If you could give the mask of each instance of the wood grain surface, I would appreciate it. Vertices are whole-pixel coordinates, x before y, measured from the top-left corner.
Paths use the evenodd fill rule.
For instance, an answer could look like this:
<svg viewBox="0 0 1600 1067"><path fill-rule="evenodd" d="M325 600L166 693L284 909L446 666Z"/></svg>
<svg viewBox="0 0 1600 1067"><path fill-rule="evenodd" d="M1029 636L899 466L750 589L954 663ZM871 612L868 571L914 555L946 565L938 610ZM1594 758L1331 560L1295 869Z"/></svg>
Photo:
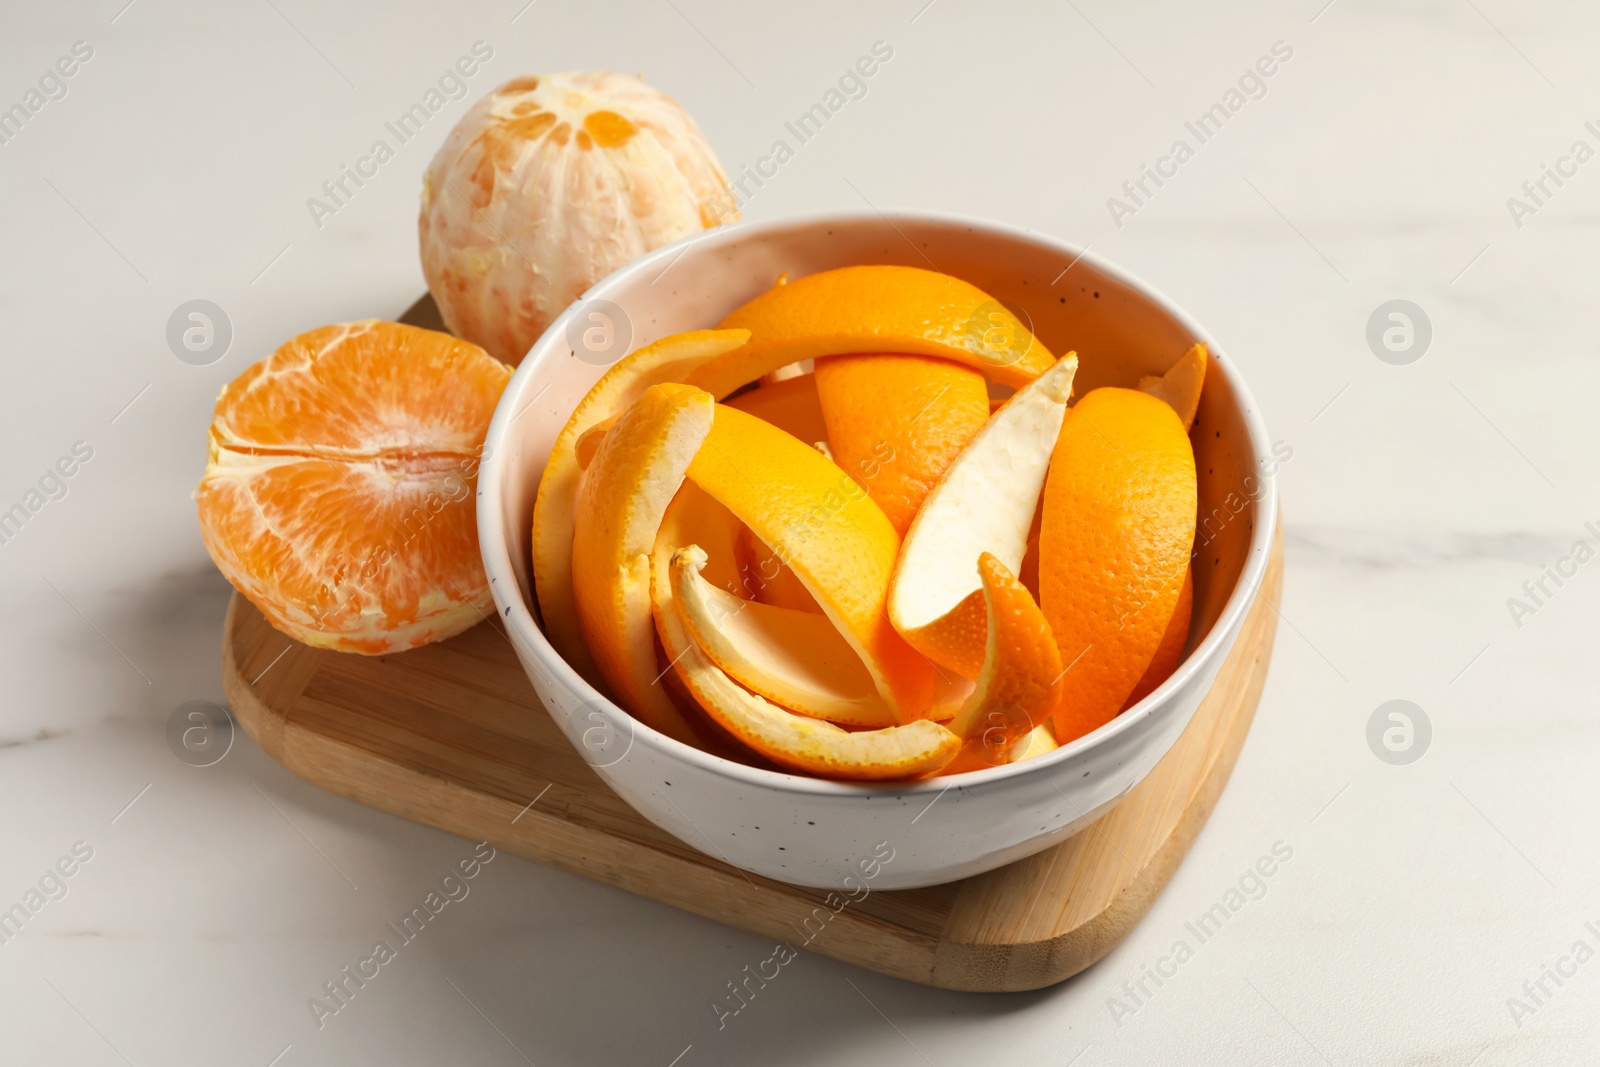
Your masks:
<svg viewBox="0 0 1600 1067"><path fill-rule="evenodd" d="M649 823L609 790L544 713L497 620L492 619L445 643L388 656L366 657L311 649L280 634L237 592L227 614L223 645L223 679L235 716L264 751L310 782L354 800L800 947L826 893L753 876L702 854ZM953 990L1021 991L1059 982L1099 960L1132 928L1164 887L1213 809L1243 743L1262 690L1276 630L1283 566L1279 543L1258 598L1212 690L1175 746L1144 781L1086 831L1046 851L984 875L921 890L875 892L833 915L803 947L882 973Z"/></svg>

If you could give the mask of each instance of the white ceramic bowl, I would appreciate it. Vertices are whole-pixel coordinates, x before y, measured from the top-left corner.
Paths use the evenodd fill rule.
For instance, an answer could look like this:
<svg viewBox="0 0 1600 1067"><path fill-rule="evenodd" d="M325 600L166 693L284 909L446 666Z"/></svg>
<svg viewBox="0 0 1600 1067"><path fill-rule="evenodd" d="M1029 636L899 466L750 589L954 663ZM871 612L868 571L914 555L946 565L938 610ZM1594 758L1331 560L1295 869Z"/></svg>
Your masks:
<svg viewBox="0 0 1600 1067"><path fill-rule="evenodd" d="M653 822L700 851L764 876L809 886L836 888L874 868L873 889L920 887L970 876L1032 854L1081 830L1149 773L1187 725L1229 651L1264 575L1277 507L1269 439L1251 398L1220 345L1155 290L1072 245L1015 228L943 214L859 212L730 225L704 232L652 253L602 280L548 329L515 372L489 428L477 499L481 550L503 623L541 701L609 786ZM1161 373L1196 339L1207 341L1212 358L1195 433L1201 524L1195 560L1196 604L1188 657L1160 688L1108 725L1041 758L955 777L884 785L842 783L740 765L675 741L640 723L591 687L552 649L535 619L530 574L531 512L551 444L576 404L605 369L568 342L591 325L597 299L622 308L628 351L672 333L714 325L728 312L769 288L784 270L794 277L841 266L873 263L932 267L973 282L1013 309L1054 353L1078 352L1077 396L1099 385L1133 385L1140 374Z"/></svg>

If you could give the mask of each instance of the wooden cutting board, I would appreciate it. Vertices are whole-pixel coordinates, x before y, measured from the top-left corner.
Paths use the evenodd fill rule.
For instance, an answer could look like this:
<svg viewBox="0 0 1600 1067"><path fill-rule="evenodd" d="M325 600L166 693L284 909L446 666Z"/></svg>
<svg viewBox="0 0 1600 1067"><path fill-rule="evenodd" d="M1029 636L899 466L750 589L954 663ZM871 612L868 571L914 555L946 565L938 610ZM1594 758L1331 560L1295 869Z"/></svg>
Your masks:
<svg viewBox="0 0 1600 1067"><path fill-rule="evenodd" d="M492 619L445 643L380 658L313 650L274 631L255 607L235 592L226 616L222 674L234 715L261 747L297 775L345 797L800 947L807 939L801 923L823 904L824 893L747 874L688 847L638 815L605 785L543 711L497 620ZM1262 690L1275 636L1283 568L1279 538L1260 595L1210 693L1175 746L1142 783L1086 831L1042 853L967 880L919 890L875 892L835 914L805 948L896 977L949 989L981 991L1029 990L1059 982L1096 962L1129 932L1166 884L1215 806L1245 739Z"/></svg>

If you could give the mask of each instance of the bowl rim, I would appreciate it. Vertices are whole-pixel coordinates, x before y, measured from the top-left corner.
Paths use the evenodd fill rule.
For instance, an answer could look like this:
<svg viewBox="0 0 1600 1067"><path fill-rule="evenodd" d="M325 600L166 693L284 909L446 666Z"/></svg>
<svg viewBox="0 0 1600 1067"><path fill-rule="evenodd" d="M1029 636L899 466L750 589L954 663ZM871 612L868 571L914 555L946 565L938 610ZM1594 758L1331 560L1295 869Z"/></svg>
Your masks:
<svg viewBox="0 0 1600 1067"><path fill-rule="evenodd" d="M944 778L864 782L840 781L744 765L677 740L657 731L592 686L552 647L521 595L505 533L504 506L500 491L508 458L502 442L521 411L512 412L582 304L684 255L693 245L719 246L763 233L861 224L934 223L1047 247L1061 254L1070 267L1082 261L1156 305L1217 356L1207 368L1225 374L1237 399L1258 474L1272 447L1267 428L1248 385L1208 332L1160 290L1081 246L1013 224L951 212L898 208L811 211L764 220L743 220L696 232L641 256L596 282L551 322L519 364L500 398L486 433L476 497L480 555L508 637L531 651L552 687L563 686L581 702L599 704L631 725L631 744L644 743L670 757L748 786L821 797L883 796L886 792L914 796L999 783L1013 778L1044 773L1147 723L1166 706L1166 696L1185 686L1212 661L1226 652L1262 586L1278 519L1277 474L1258 477L1263 490L1255 499L1256 519L1242 569L1225 605L1207 634L1160 686L1101 727L1043 756Z"/></svg>

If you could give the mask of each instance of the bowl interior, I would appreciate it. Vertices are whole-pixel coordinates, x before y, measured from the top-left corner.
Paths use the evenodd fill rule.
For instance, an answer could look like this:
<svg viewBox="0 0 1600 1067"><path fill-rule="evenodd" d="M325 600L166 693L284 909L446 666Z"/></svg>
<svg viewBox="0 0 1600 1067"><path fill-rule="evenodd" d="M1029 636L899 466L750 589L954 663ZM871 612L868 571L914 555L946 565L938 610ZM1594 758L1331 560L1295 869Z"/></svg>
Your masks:
<svg viewBox="0 0 1600 1067"><path fill-rule="evenodd" d="M531 520L536 491L549 451L570 413L607 367L584 360L568 340L569 327L581 328L591 301L604 299L622 310L630 351L672 333L713 326L730 311L770 288L781 272L796 277L842 266L879 263L931 268L965 279L999 299L1056 355L1075 350L1081 360L1074 395L1105 385L1133 387L1141 375L1164 373L1196 339L1207 341L1213 358L1193 435L1199 488L1199 524L1193 561L1196 596L1188 648L1196 647L1218 621L1246 565L1269 483L1257 465L1270 461L1247 395L1219 348L1193 322L1127 275L1060 242L995 225L928 215L863 213L730 226L700 234L638 260L602 281L554 324L531 350L501 402L513 412L488 472L498 474L504 543L523 604L537 618L530 578Z"/></svg>

